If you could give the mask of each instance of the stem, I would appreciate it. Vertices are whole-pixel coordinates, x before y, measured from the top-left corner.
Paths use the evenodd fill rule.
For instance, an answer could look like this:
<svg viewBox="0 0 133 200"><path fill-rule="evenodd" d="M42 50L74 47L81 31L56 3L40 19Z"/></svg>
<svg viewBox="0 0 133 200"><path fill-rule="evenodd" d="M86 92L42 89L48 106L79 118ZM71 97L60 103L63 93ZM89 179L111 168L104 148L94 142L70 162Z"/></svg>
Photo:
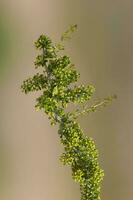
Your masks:
<svg viewBox="0 0 133 200"><path fill-rule="evenodd" d="M101 102L96 103L93 105L89 107L87 107L81 111L78 109L75 111L73 115L74 115L74 118L77 118L81 115L83 115L87 113L89 114L89 113L97 111L98 109L106 106L110 103L115 99L117 98L116 95L111 96L106 98Z"/></svg>

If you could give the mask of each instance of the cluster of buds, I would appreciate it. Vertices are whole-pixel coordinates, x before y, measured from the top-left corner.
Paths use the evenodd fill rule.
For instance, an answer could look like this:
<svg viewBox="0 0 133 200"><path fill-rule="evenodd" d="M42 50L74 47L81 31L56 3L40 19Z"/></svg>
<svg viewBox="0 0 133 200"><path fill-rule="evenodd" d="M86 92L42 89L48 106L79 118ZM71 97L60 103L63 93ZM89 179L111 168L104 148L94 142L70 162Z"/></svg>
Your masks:
<svg viewBox="0 0 133 200"><path fill-rule="evenodd" d="M60 55L60 51L64 50L64 46L63 42L70 38L72 32L76 30L77 26L73 24L61 37L61 42L58 44L53 44L52 40L45 35L41 35L35 43L35 47L41 52L36 58L35 63L35 68L42 70L31 78L26 79L21 86L23 92L27 93L35 91L42 91L42 94L36 100L36 108L44 111L48 116L52 125L59 124L59 128L58 132L61 142L64 147L64 152L61 156L60 159L63 164L71 166L73 179L80 184L81 196L81 200L100 200L100 184L104 174L102 169L100 168L98 160L98 152L95 146L93 139L86 136L83 132L80 126L76 120L81 114L83 114L96 111L99 108L108 104L113 100L114 96L103 99L104 100L86 108L83 104L90 100L95 90L95 88L91 85L78 85L74 84L79 80L80 74L76 71L75 66L71 61L69 57L65 55L63 56ZM83 105L83 110L76 109L76 111L68 112L65 109L70 103Z"/></svg>

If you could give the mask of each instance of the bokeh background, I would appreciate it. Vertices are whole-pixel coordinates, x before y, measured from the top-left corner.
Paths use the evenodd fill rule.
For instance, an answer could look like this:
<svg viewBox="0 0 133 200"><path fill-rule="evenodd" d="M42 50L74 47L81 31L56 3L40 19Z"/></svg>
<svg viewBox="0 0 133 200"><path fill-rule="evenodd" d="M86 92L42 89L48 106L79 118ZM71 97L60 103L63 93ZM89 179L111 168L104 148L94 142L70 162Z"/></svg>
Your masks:
<svg viewBox="0 0 133 200"><path fill-rule="evenodd" d="M117 94L118 98L114 103L101 111L79 119L81 126L87 135L94 138L100 153L100 163L105 172L105 177L102 186L102 199L115 200L132 200L133 192L133 158L132 154L133 150L133 104L132 106L133 98L133 29L133 1L129 0L117 0L113 1L109 0L40 0L0 0L0 199L3 200L57 200L80 199L79 185L74 183L71 177L71 170L67 167L62 166L58 159L62 149L57 133L58 127L51 127L47 118L43 113L35 111L34 107L36 95L32 94L27 96L21 93L20 86L23 80L35 73L33 62L37 53L33 45L38 36L43 33L49 35L55 42L59 39L62 32L71 24L78 24L78 31L70 42L68 42L66 51L71 57L81 75L81 82L93 84L96 88L96 92L94 98L107 96L111 94Z"/></svg>

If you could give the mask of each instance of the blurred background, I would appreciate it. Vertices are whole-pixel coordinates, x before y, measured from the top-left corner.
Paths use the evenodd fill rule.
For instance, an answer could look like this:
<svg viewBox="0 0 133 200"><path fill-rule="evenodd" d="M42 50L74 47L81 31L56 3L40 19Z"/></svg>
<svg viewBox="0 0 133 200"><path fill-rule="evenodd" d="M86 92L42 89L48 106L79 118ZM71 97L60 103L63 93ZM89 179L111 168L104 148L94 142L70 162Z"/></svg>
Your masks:
<svg viewBox="0 0 133 200"><path fill-rule="evenodd" d="M34 107L36 94L25 95L21 93L20 86L23 80L35 73L34 65L33 63L38 52L35 49L33 43L41 33L49 35L56 43L60 38L61 33L65 31L70 24L78 24L78 31L74 35L72 40L68 42L66 52L71 58L81 75L81 82L93 84L96 88L94 99L98 97L105 97L111 94L117 94L118 99L109 106L105 108L101 111L79 119L81 126L87 135L93 137L100 152L100 165L105 171L105 177L102 186L102 199L115 200L131 200L133 195L133 158L132 154L133 150L133 104L133 95L132 91L133 79L133 24L132 20L133 16L133 1L129 0L117 0L113 1L107 0L38 0L9 0L0 0L0 199L3 200L66 200L71 199L76 200L80 199L79 185L74 183L71 177L71 170L67 167L62 166L58 159L62 149L57 133L58 127L51 127L48 119L43 113L35 111Z"/></svg>

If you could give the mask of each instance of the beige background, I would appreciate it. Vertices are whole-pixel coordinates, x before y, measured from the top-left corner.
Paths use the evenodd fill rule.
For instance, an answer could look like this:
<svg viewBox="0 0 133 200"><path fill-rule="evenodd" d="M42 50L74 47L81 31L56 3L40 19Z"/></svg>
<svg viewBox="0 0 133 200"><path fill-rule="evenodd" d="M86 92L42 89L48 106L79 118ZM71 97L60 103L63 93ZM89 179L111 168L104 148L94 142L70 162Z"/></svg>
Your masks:
<svg viewBox="0 0 133 200"><path fill-rule="evenodd" d="M62 167L58 159L62 149L57 133L57 127L51 127L47 118L43 113L34 111L35 95L33 94L26 96L20 92L20 86L23 80L35 72L33 64L34 58L37 53L33 46L34 42L41 33L48 34L54 41L58 41L61 33L71 24L78 23L78 31L74 36L72 41L68 43L66 52L70 55L81 75L80 81L86 83L92 83L96 88L96 93L94 97L104 97L111 94L116 93L118 97L117 101L107 108L103 109L102 111L80 119L81 125L87 135L92 136L95 140L100 152L100 162L102 167L105 171L105 176L102 188L102 199L115 200L132 200L133 192L132 184L133 182L133 158L132 154L133 150L133 125L132 121L133 117L133 108L132 104L133 100L132 88L133 82L133 11L133 2L130 0L117 0L113 1L105 0L47 0L0 0L0 102L0 199L3 200L57 200L80 199L79 186L72 181L70 168Z"/></svg>

